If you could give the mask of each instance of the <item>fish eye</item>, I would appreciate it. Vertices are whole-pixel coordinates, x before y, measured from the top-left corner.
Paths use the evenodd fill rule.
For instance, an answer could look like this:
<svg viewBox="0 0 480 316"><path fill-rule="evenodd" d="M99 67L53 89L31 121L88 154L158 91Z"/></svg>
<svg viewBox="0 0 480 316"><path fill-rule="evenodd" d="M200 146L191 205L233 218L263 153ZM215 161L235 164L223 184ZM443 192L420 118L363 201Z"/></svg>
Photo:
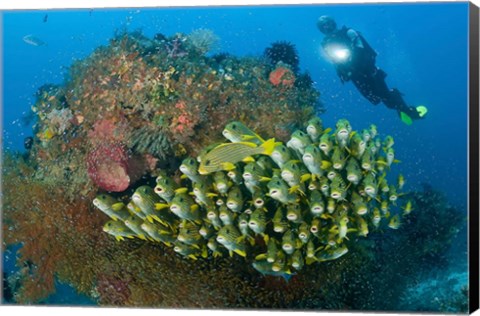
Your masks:
<svg viewBox="0 0 480 316"><path fill-rule="evenodd" d="M183 198L179 198L179 202L183 202L185 200Z"/></svg>
<svg viewBox="0 0 480 316"><path fill-rule="evenodd" d="M286 148L285 147L281 147L281 149L284 153L286 150Z"/></svg>
<svg viewBox="0 0 480 316"><path fill-rule="evenodd" d="M299 133L300 136L304 136L304 134L301 130Z"/></svg>
<svg viewBox="0 0 480 316"><path fill-rule="evenodd" d="M236 129L236 124L232 124L231 128L232 126L232 129Z"/></svg>
<svg viewBox="0 0 480 316"><path fill-rule="evenodd" d="M276 184L279 185L281 184L280 181L277 181Z"/></svg>
<svg viewBox="0 0 480 316"><path fill-rule="evenodd" d="M207 160L205 163L206 166L209 166L211 162L210 160Z"/></svg>
<svg viewBox="0 0 480 316"><path fill-rule="evenodd" d="M192 159L190 159L189 162L190 165L193 165L194 164L194 160Z"/></svg>

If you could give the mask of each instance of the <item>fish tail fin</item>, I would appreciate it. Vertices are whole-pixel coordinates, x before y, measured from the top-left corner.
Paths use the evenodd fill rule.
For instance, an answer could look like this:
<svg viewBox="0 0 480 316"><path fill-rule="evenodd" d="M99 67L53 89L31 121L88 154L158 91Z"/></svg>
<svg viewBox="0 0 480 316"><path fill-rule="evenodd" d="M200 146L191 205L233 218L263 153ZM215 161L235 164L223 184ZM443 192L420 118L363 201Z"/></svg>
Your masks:
<svg viewBox="0 0 480 316"><path fill-rule="evenodd" d="M263 149L263 150L262 154L269 156L271 155L275 147L275 140L273 137L262 144L261 146Z"/></svg>

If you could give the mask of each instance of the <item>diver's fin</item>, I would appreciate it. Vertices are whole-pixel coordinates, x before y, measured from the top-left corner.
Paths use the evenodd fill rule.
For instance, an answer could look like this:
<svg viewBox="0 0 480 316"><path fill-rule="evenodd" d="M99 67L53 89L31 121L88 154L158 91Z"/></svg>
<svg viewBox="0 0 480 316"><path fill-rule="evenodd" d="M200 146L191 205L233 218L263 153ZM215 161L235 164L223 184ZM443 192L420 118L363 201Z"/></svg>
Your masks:
<svg viewBox="0 0 480 316"><path fill-rule="evenodd" d="M422 118L426 115L428 111L427 107L426 107L422 105L418 106L417 105L416 109L420 117Z"/></svg>
<svg viewBox="0 0 480 316"><path fill-rule="evenodd" d="M405 113L404 112L400 112L400 117L402 121L403 122L407 125L411 125L413 122L412 118Z"/></svg>

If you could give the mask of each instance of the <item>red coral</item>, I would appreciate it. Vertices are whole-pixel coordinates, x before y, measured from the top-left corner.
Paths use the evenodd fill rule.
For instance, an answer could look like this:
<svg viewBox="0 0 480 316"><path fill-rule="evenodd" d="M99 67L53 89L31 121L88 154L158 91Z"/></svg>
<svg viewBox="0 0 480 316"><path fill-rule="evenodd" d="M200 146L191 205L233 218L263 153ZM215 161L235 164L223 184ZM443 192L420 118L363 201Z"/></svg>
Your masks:
<svg viewBox="0 0 480 316"><path fill-rule="evenodd" d="M178 116L174 117L170 125L171 130L177 140L181 140L182 139L187 138L195 134L194 128L197 123L198 119L195 119L194 115L187 109L187 105L184 101L180 100L175 105L175 107L178 111Z"/></svg>
<svg viewBox="0 0 480 316"><path fill-rule="evenodd" d="M128 168L129 158L125 147L117 143L105 143L97 146L87 155L87 165L89 177L94 181L96 185L105 190L109 191L120 192L126 190L130 184L131 179L128 173Z"/></svg>
<svg viewBox="0 0 480 316"><path fill-rule="evenodd" d="M278 86L281 85L288 88L293 87L295 81L295 77L294 73L290 69L283 67L277 67L276 69L271 72L269 76L269 80L274 86Z"/></svg>

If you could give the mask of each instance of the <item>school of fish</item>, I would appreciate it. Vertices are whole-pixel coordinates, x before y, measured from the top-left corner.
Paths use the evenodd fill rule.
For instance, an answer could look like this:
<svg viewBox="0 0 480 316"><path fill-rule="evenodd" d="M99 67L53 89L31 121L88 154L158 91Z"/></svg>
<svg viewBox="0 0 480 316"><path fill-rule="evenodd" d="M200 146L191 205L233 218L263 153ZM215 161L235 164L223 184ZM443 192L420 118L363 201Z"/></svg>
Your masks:
<svg viewBox="0 0 480 316"><path fill-rule="evenodd" d="M394 141L391 136L380 139L375 124L361 131L353 131L347 119L337 121L335 130L323 128L321 118L315 117L307 122L305 130L296 130L286 144L270 139L266 140L238 121L230 122L221 133L228 141L207 147L196 158L188 157L180 164L181 180L177 181L163 169L157 178L155 187L139 186L129 201L121 201L103 192L94 199L93 204L112 219L104 225L103 230L120 241L126 238L139 238L146 241L163 243L184 257L196 260L200 257L236 255L248 258L256 270L265 275L288 276L301 270L304 265L337 259L348 253L348 244L352 238L367 237L369 231L385 227L397 230L401 225L403 216L408 216L413 209L411 200L400 206L405 180L401 174L395 182L388 182L386 176L393 164L398 163L393 149Z"/></svg>

